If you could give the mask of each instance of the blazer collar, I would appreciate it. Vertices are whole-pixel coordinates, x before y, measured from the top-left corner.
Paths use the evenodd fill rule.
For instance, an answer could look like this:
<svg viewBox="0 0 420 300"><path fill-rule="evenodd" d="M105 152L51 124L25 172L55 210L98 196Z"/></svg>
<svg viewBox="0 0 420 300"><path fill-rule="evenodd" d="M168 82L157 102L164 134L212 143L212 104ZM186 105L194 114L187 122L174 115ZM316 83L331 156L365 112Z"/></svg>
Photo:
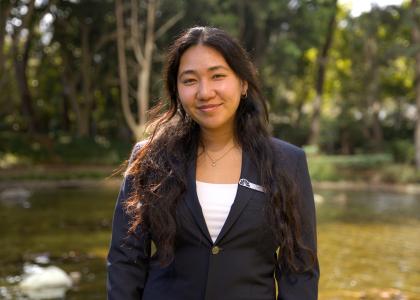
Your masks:
<svg viewBox="0 0 420 300"><path fill-rule="evenodd" d="M213 242L210 236L200 204L196 192L196 157L189 163L187 170L187 177L188 183L185 200L192 214L197 225L202 233L212 245ZM250 189L238 184L237 194L236 195L227 218L214 244L218 244L229 231L242 212L251 197ZM246 179L251 182L258 183L258 173L247 152L242 151L242 162L240 179Z"/></svg>

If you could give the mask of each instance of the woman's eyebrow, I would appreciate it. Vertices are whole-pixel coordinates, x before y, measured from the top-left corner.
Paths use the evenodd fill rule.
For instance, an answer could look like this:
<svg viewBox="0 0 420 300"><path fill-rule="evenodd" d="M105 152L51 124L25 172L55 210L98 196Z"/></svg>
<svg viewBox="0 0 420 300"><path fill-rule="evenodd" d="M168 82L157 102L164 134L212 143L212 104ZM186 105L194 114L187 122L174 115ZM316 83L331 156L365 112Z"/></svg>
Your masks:
<svg viewBox="0 0 420 300"><path fill-rule="evenodd" d="M213 66L207 69L210 71L214 71L220 69L229 70L228 68L222 65L215 65L217 66Z"/></svg>
<svg viewBox="0 0 420 300"><path fill-rule="evenodd" d="M220 69L229 70L226 66L220 65L215 65L217 66L212 66L207 69L209 71L215 71ZM180 78L184 75L192 74L196 74L196 71L192 69L188 69L183 71L179 74L178 78Z"/></svg>
<svg viewBox="0 0 420 300"><path fill-rule="evenodd" d="M193 74L197 73L193 70L188 69L183 71L179 74L178 78L180 78L184 75Z"/></svg>

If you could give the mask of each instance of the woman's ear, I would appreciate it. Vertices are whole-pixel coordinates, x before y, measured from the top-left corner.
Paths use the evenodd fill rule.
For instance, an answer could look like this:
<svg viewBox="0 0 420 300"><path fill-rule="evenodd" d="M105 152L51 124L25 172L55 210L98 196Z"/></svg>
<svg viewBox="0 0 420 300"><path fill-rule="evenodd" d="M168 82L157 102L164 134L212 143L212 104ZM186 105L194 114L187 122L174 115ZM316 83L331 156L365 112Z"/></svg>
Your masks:
<svg viewBox="0 0 420 300"><path fill-rule="evenodd" d="M247 97L248 86L248 82L243 80L241 82L241 96L246 97Z"/></svg>

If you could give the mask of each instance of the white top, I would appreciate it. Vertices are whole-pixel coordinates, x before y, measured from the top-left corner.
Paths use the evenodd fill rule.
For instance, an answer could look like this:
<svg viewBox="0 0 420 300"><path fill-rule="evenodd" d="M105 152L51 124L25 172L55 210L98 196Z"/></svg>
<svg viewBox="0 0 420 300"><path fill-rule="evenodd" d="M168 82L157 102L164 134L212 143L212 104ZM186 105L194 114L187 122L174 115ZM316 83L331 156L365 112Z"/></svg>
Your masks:
<svg viewBox="0 0 420 300"><path fill-rule="evenodd" d="M237 192L238 184L219 184L196 181L197 194L208 229L213 242L215 242L228 216L231 206L233 203Z"/></svg>

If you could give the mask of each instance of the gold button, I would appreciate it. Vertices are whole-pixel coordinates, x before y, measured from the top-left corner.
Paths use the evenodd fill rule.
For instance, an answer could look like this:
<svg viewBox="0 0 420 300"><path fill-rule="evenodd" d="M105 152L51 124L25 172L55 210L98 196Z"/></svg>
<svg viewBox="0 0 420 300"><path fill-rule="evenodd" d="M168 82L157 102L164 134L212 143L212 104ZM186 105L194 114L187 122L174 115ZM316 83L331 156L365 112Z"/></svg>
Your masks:
<svg viewBox="0 0 420 300"><path fill-rule="evenodd" d="M221 249L217 246L213 246L215 247L212 247L212 254L216 255L217 254L219 253Z"/></svg>

